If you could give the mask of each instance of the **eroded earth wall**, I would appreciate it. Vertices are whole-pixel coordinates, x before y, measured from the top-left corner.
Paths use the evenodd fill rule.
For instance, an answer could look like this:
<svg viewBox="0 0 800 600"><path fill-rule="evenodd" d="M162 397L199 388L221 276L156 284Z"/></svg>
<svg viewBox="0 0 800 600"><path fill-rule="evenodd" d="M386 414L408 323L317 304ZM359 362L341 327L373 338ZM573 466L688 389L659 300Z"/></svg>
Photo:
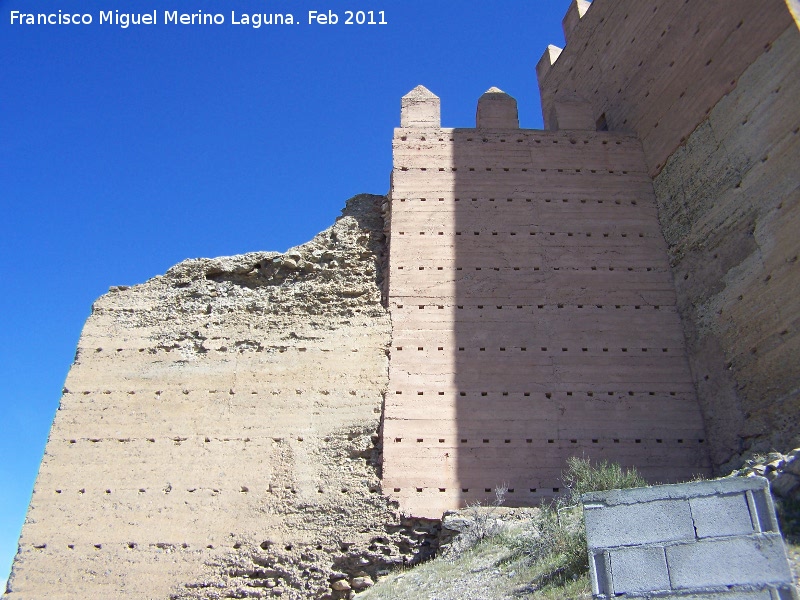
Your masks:
<svg viewBox="0 0 800 600"><path fill-rule="evenodd" d="M403 99L403 126L395 131L391 216L389 301L393 324L389 387L384 420L384 492L399 501L401 511L429 517L474 501L492 501L495 487L506 484L508 505L534 505L561 492L560 476L569 455L611 460L636 467L651 480L670 481L708 472L705 435L688 364L665 243L658 224L654 192L638 139L634 135L580 130L554 132L518 129L515 100L493 88L479 102L477 130L440 128L437 97L419 86Z"/></svg>
<svg viewBox="0 0 800 600"><path fill-rule="evenodd" d="M722 472L738 465L743 451L785 450L800 445L800 335L798 328L800 309L800 208L800 33L784 0L677 2L666 0L647 2L595 0L592 4L574 3L565 20L566 48L549 48L537 67L546 120L564 95L575 94L588 103L597 126L634 133L641 138L648 170L653 177L660 222L668 245L694 378L710 439L713 464Z"/></svg>
<svg viewBox="0 0 800 600"><path fill-rule="evenodd" d="M380 492L376 446L388 365L389 317L381 302L383 248L382 195L354 197L334 226L286 254L258 253L219 259L186 261L140 286L113 289L97 301L84 328L46 448L9 584L9 599L103 598L344 597L329 586L362 573L372 576L387 565L411 559L425 540L424 531L404 529Z"/></svg>

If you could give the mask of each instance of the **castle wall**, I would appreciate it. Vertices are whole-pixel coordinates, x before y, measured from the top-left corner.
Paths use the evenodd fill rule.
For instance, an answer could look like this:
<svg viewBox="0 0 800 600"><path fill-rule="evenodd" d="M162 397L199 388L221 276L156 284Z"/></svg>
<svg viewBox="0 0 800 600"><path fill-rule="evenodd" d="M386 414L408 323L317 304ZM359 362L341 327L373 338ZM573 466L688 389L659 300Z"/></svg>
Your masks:
<svg viewBox="0 0 800 600"><path fill-rule="evenodd" d="M379 492L376 445L383 394L387 381L388 314L381 304L382 197L364 196L350 202L344 218L312 241L284 255L260 253L222 259L186 261L146 283L127 289L115 288L97 301L85 326L49 438L9 584L9 598L206 598L215 595L304 598L330 592L331 575L370 571L414 557L414 541L405 540L405 555L399 550L400 536L385 531L397 518Z"/></svg>
<svg viewBox="0 0 800 600"><path fill-rule="evenodd" d="M438 97L419 87L404 98L395 137L389 222L380 217L381 197L362 196L350 202L343 218L311 242L284 255L269 253L184 262L141 286L114 289L96 302L82 335L45 453L9 583L9 598L202 598L225 594L235 597L345 597L331 583L422 557L430 546L430 528L397 513L438 519L444 510L493 499L496 486L506 486L509 505L532 505L563 491L559 475L568 456L615 460L655 481L674 481L709 472L744 451L798 446L798 369L800 145L800 35L783 2L742 0L705 2L576 0L565 19L566 49L550 47L537 67L547 131L519 130L515 100L493 88L479 100L476 129L441 128ZM391 236L388 272L384 272L383 228Z"/></svg>
<svg viewBox="0 0 800 600"><path fill-rule="evenodd" d="M701 2L675 2L671 0L655 0L650 2L595 0L577 23L574 17L564 19L568 43L560 53L546 52L537 69L546 128L552 129L552 110L561 96L576 93L591 103L595 120L604 115L609 130L634 133L641 140L649 173L654 176L662 169L670 155L697 127L721 98L736 87L738 78L758 57L769 50L773 41L795 24L784 0L753 2L749 0L708 0ZM568 13L573 16L577 9L574 1Z"/></svg>
<svg viewBox="0 0 800 600"><path fill-rule="evenodd" d="M570 27L564 51L550 47L537 68L546 120L563 94L577 94L589 103L594 120L612 130L633 132L641 139L648 171L653 177L660 219L669 250L694 378L710 437L713 462L724 472L742 451L791 448L798 444L800 372L797 329L799 275L797 264L798 181L800 110L797 79L800 35L785 2L716 1L681 3L666 0L647 3L595 1L580 19L564 19Z"/></svg>
<svg viewBox="0 0 800 600"><path fill-rule="evenodd" d="M765 451L797 447L800 441L800 269L797 262L800 251L800 83L800 32L792 26L773 42L771 52L763 54L742 75L736 88L721 100L681 147L674 152L654 182L665 235L670 245L680 309L684 317L693 368L710 435L715 443L715 462L723 463L742 450Z"/></svg>
<svg viewBox="0 0 800 600"><path fill-rule="evenodd" d="M515 129L445 129L434 122L395 130L391 215L389 300L393 326L389 385L384 416L384 492L397 499L403 512L424 516L493 498L495 486L507 485L509 505L532 505L561 492L560 474L568 456L613 460L639 469L650 479L665 481L707 472L705 435L688 366L664 240L657 221L655 199L639 141L631 135L589 131L550 132Z"/></svg>

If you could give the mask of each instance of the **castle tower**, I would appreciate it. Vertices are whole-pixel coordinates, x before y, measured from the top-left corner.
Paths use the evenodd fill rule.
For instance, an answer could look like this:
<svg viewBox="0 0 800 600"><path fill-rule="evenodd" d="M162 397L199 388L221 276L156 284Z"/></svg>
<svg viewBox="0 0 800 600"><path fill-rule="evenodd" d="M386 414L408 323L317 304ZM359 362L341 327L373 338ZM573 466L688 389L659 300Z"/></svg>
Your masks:
<svg viewBox="0 0 800 600"><path fill-rule="evenodd" d="M569 455L611 460L636 467L651 480L669 481L709 472L704 430L687 362L664 240L659 228L652 187L638 139L630 135L594 131L594 121L579 98L569 97L556 106L553 131L519 130L515 99L493 87L478 100L476 129L441 128L438 98L420 86L403 99L402 127L395 131L391 202L389 302L393 326L389 384L384 417L384 492L397 499L404 514L435 517L470 502L492 500L496 486L506 486L509 505L533 505L561 492L560 474Z"/></svg>

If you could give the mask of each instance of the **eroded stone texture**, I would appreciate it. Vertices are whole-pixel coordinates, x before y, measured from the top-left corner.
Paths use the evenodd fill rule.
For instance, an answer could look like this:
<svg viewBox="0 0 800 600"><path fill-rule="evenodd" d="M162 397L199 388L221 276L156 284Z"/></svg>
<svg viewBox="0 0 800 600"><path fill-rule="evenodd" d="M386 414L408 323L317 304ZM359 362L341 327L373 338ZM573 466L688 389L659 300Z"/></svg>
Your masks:
<svg viewBox="0 0 800 600"><path fill-rule="evenodd" d="M380 292L384 246L380 196L360 196L350 200L341 220L308 243L282 254L264 252L217 259L188 260L140 286L114 288L96 302L83 331L42 462L9 585L9 598L117 598L326 597L333 581L348 580L412 558L426 539L425 529L402 524L382 494L377 472L380 410L387 379L386 347L390 325Z"/></svg>
<svg viewBox="0 0 800 600"><path fill-rule="evenodd" d="M532 505L559 493L566 458L573 455L615 461L635 467L652 480L677 480L708 471L704 430L686 357L665 244L657 220L654 193L638 140L630 135L589 131L552 132L516 129L453 129L424 126L395 130L391 204L389 303L393 321L389 387L384 416L384 491L399 501L402 512L431 517L469 502L492 500L495 487L506 484L508 505Z"/></svg>
<svg viewBox="0 0 800 600"><path fill-rule="evenodd" d="M740 77L737 87L723 98L671 158L654 182L671 258L694 371L709 431L714 440L714 462L724 463L743 450L766 451L800 446L800 293L800 235L800 134L800 77L800 32L792 26Z"/></svg>

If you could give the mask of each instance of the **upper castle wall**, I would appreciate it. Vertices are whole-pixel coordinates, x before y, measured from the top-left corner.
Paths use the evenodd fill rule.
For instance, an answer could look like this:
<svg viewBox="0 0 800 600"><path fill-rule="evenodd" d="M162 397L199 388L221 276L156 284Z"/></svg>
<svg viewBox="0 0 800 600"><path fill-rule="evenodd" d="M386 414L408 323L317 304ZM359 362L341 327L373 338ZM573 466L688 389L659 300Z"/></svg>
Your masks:
<svg viewBox="0 0 800 600"><path fill-rule="evenodd" d="M553 47L547 49L538 64L537 72L546 129L557 128L552 115L562 95L576 94L590 103L595 122L604 120L609 130L633 133L641 140L649 173L654 176L663 168L672 152L683 143L721 98L736 87L738 78L794 22L784 0L757 2L750 0L705 0L698 2L619 0L596 0L589 5L582 0L573 0L564 22L566 45L563 50Z"/></svg>
<svg viewBox="0 0 800 600"><path fill-rule="evenodd" d="M675 2L668 0L648 2L595 0L590 6L573 2L565 20L566 48L547 47L537 69L547 127L557 127L557 110L565 95L578 95L587 102L598 127L634 133L641 139L649 174L653 175L659 217L668 246L693 373L710 438L713 462L723 472L737 466L741 452L792 448L798 445L800 370L796 356L800 355L798 241L796 233L800 219L800 102L800 43L796 0Z"/></svg>

